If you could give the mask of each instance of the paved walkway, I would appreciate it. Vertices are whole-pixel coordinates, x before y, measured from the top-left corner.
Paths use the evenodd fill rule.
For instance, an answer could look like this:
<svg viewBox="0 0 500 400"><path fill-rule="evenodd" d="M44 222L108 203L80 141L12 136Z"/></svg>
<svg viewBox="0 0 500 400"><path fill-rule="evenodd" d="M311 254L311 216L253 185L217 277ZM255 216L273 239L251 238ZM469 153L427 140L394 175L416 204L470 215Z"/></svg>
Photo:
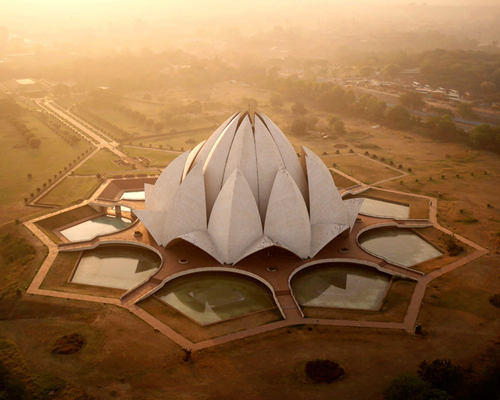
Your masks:
<svg viewBox="0 0 500 400"><path fill-rule="evenodd" d="M412 332L417 321L419 312L427 286L432 280L466 264L488 253L487 250L467 239L455 234L456 238L473 248L474 252L426 275L421 272L389 264L384 264L384 268L403 275L412 277L417 283L403 322L384 322L322 319L303 318L302 312L291 294L285 291L276 294L278 301L284 314L283 320L196 343L190 341L136 305L134 299L124 296L123 300L41 289L41 285L59 251L59 247L36 226L35 222L48 217L88 203L97 198L103 189L103 185L92 198L82 203L69 208L51 213L25 223L26 227L32 231L47 247L49 252L47 257L27 290L28 293L62 298L111 304L123 307L150 325L156 331L163 334L178 345L195 351L274 330L280 328L303 324L329 326L387 329L394 329ZM437 199L423 195L407 194L411 196L429 199L430 208L430 216L429 220L435 228L447 233L453 233L438 224L437 219ZM379 189L387 192L402 193L393 190ZM360 182L360 186L364 188L371 187ZM422 221L412 221L418 225ZM350 180L354 179L347 175ZM341 171L337 172L343 175Z"/></svg>

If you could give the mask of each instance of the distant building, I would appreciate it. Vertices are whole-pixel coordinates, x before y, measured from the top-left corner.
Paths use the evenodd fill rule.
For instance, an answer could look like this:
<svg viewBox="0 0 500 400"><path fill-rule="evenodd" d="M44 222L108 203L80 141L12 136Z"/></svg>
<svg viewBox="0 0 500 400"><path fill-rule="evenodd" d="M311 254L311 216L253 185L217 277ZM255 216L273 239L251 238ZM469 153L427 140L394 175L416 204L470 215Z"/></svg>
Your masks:
<svg viewBox="0 0 500 400"><path fill-rule="evenodd" d="M47 94L47 86L39 81L27 78L22 79L13 79L3 82L2 85L8 92L16 94L30 97L34 98L45 97Z"/></svg>

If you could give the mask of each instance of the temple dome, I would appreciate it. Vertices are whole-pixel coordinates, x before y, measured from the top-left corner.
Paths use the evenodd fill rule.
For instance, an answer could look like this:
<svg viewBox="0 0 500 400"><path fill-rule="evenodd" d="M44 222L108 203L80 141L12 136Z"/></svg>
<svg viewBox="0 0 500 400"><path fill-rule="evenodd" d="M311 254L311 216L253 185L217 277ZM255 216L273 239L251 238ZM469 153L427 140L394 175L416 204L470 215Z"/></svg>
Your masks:
<svg viewBox="0 0 500 400"><path fill-rule="evenodd" d="M165 169L154 185L145 184L146 210L133 210L159 245L166 246L176 238L180 238L196 245L211 255L221 263L232 264L253 253L270 246L277 246L287 249L303 259L314 256L329 242L345 230L351 229L362 203L361 198L343 201L326 166L316 154L303 146L300 160L284 133L264 114L237 113L224 122L208 139L177 158Z"/></svg>

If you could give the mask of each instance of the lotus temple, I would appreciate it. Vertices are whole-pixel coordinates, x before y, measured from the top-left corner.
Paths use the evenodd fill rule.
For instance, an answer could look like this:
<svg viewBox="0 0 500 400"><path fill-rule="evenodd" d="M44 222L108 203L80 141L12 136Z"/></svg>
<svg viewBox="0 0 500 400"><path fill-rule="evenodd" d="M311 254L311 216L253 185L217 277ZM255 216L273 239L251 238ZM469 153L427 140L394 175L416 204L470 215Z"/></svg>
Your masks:
<svg viewBox="0 0 500 400"><path fill-rule="evenodd" d="M413 330L426 286L432 279L484 254L484 249L463 238L459 238L466 249L463 256L450 256L438 238L448 231L436 223L436 199L409 194L398 194L356 181L338 188L333 179L335 169L326 165L322 158L306 147L294 148L282 131L265 114L244 112L232 115L206 140L176 158L158 176L106 177L101 186L88 200L25 223L49 248L48 256L29 288L28 293L111 304L125 308L180 345L194 350L284 327L299 325L324 325ZM418 208L426 212L424 219L414 211Z"/></svg>

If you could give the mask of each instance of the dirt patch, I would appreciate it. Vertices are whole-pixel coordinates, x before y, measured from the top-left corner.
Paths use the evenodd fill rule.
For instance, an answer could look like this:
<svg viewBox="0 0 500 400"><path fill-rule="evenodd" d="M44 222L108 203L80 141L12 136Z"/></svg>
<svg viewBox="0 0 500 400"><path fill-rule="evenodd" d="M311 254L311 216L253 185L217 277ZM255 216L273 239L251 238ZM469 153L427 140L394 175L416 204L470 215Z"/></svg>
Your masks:
<svg viewBox="0 0 500 400"><path fill-rule="evenodd" d="M335 168L365 183L370 184L383 180L404 175L399 171L365 157L355 154L345 154L347 155L327 156L321 158L329 167L335 163Z"/></svg>

